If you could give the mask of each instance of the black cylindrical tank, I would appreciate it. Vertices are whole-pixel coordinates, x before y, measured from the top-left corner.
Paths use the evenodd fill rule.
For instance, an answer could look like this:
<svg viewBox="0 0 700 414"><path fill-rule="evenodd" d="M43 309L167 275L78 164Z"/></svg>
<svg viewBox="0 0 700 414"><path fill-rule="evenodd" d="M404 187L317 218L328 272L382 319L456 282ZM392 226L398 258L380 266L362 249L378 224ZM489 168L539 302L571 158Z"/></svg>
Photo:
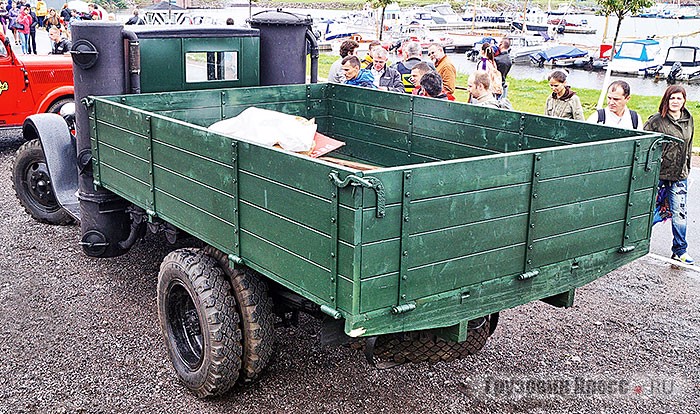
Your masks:
<svg viewBox="0 0 700 414"><path fill-rule="evenodd" d="M81 244L86 254L95 257L111 257L120 255L126 252L118 243L128 238L130 227L130 217L125 211L127 204L121 197L93 185L92 155L88 109L81 101L87 96L116 95L126 93L127 78L122 24L114 22L86 21L72 24L72 49L74 85L76 108L76 142L79 167L79 195L81 215Z"/></svg>
<svg viewBox="0 0 700 414"><path fill-rule="evenodd" d="M248 21L251 27L260 30L260 85L304 84L306 77L307 33L311 27L312 21L311 17L294 14L277 9L259 12L251 17Z"/></svg>

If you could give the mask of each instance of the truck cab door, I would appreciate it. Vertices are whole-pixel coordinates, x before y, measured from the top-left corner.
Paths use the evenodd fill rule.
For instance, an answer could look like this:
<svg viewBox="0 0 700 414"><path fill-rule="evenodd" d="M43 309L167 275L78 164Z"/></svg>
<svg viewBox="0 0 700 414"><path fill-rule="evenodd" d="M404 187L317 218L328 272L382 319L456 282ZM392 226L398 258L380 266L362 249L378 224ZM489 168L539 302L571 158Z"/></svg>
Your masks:
<svg viewBox="0 0 700 414"><path fill-rule="evenodd" d="M4 38L0 45L0 126L21 125L24 120L31 112L34 106L33 97L29 88L27 75L23 65L16 57L11 48L10 41Z"/></svg>

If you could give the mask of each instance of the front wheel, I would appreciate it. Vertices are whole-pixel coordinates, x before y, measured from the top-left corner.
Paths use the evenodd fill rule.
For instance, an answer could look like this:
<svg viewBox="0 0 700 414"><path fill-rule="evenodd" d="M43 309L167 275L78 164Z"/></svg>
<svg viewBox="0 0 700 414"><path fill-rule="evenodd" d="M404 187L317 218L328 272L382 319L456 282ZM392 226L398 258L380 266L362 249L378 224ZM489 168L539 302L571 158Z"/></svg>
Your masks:
<svg viewBox="0 0 700 414"><path fill-rule="evenodd" d="M12 171L13 188L20 203L31 216L38 221L50 224L64 225L72 223L74 219L68 212L61 207L56 198L41 143L37 138L25 143L17 150Z"/></svg>
<svg viewBox="0 0 700 414"><path fill-rule="evenodd" d="M241 341L240 319L231 285L215 259L205 254L202 250L188 248L174 251L165 257L160 269L157 298L160 323L170 358L179 377L194 394L201 398L225 393L236 383L241 367L242 348Z"/></svg>

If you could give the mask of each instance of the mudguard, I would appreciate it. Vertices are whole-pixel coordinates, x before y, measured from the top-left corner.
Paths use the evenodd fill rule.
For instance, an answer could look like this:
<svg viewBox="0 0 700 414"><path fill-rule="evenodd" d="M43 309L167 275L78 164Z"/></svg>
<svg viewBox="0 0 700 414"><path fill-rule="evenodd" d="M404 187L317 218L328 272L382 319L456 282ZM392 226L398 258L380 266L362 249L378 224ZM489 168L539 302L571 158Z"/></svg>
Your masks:
<svg viewBox="0 0 700 414"><path fill-rule="evenodd" d="M78 186L78 167L75 140L72 136L64 119L60 115L45 113L29 116L23 123L23 135L25 140L39 139L41 143L51 179L51 183L58 202L69 214L79 221L80 217L79 201L77 196Z"/></svg>

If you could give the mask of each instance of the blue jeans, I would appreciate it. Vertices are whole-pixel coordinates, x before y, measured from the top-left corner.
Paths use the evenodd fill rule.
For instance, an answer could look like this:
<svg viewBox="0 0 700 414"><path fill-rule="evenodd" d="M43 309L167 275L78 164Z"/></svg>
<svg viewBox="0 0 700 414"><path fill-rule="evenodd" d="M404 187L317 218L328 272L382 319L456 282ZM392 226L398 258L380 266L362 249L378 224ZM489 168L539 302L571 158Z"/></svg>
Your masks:
<svg viewBox="0 0 700 414"><path fill-rule="evenodd" d="M25 54L29 54L29 34L26 34L18 32L19 36L20 36L22 52Z"/></svg>
<svg viewBox="0 0 700 414"><path fill-rule="evenodd" d="M673 244L672 248L673 254L680 256L686 252L687 248L686 234L687 226L687 180L672 181L668 197L669 204L672 214L672 222Z"/></svg>

